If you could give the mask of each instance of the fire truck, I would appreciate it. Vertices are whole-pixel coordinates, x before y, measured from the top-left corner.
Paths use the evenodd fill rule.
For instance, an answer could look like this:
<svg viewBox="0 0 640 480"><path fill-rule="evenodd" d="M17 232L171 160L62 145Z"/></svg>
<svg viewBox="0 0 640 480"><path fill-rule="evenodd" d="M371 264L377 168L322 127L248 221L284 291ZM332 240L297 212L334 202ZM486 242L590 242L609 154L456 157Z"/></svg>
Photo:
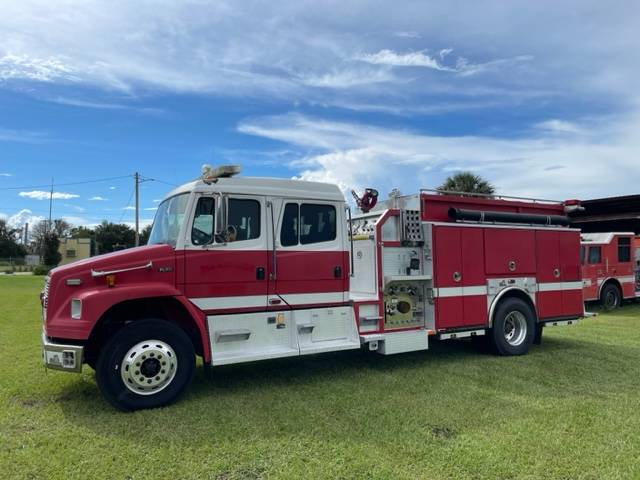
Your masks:
<svg viewBox="0 0 640 480"><path fill-rule="evenodd" d="M582 277L585 301L599 301L603 308L607 310L612 310L619 307L623 299L634 299L640 296L640 272L639 268L640 258L639 254L640 244L632 232L610 232L606 233L582 233L581 251Z"/></svg>
<svg viewBox="0 0 640 480"><path fill-rule="evenodd" d="M206 368L237 363L363 348L384 355L429 349L430 341L472 337L485 342L499 355L523 355L541 339L543 327L574 324L584 314L580 258L580 231L569 227L566 214L575 204L425 191L377 202L377 192L371 188L357 201L362 211L353 217L341 191L336 185L295 180L239 177L235 167L205 168L202 178L172 190L158 206L148 245L83 260L51 270L41 294L43 358L47 368L79 373L85 364L95 369L98 387L107 401L123 411L155 407L173 402L189 384L199 355Z"/></svg>

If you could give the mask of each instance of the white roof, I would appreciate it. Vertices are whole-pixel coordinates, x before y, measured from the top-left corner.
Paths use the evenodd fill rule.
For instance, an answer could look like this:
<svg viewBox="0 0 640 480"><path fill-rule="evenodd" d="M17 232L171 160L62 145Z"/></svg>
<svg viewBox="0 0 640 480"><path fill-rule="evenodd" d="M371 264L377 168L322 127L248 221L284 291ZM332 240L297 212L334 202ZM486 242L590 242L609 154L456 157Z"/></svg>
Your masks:
<svg viewBox="0 0 640 480"><path fill-rule="evenodd" d="M586 243L607 244L611 242L615 236L621 236L619 235L628 236L632 236L636 235L632 232L607 232L603 233L581 233L581 239L582 243Z"/></svg>
<svg viewBox="0 0 640 480"><path fill-rule="evenodd" d="M216 183L208 184L199 179L185 184L169 192L165 197L166 198L182 193L195 191L200 192L218 192L236 194L261 195L279 197L287 197L311 200L336 201L345 202L344 196L338 187L333 184L290 179L251 177L231 177L229 178L219 178Z"/></svg>

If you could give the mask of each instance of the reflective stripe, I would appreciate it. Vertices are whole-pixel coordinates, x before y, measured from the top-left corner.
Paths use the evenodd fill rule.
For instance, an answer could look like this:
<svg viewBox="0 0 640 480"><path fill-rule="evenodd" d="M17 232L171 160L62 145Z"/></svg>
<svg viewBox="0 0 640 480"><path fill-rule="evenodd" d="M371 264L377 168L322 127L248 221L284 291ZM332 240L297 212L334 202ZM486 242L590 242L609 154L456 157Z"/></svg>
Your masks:
<svg viewBox="0 0 640 480"><path fill-rule="evenodd" d="M293 305L319 304L330 303L344 303L344 292L325 292L323 293L313 293L291 294L282 294L280 295L288 304Z"/></svg>
<svg viewBox="0 0 640 480"><path fill-rule="evenodd" d="M538 283L538 292L554 291L575 290L581 290L583 287L582 281L576 281L572 282L560 282Z"/></svg>
<svg viewBox="0 0 640 480"><path fill-rule="evenodd" d="M635 283L635 276L623 276L621 277L615 277L613 278L617 278L620 283Z"/></svg>
<svg viewBox="0 0 640 480"><path fill-rule="evenodd" d="M443 298L451 297L466 296L487 295L487 287L484 285L477 286L451 287L442 287L434 289L434 297L438 297Z"/></svg>
<svg viewBox="0 0 640 480"><path fill-rule="evenodd" d="M242 296L218 297L190 298L190 301L203 310L229 309L236 308L245 308L266 307L267 301L267 295L255 295L253 296Z"/></svg>
<svg viewBox="0 0 640 480"><path fill-rule="evenodd" d="M211 297L191 298L189 300L202 310L216 310L240 308L266 308L267 304L267 295L249 295L245 296ZM325 293L282 294L281 296L287 304L296 306L300 305L334 303L344 303L344 292L327 292Z"/></svg>

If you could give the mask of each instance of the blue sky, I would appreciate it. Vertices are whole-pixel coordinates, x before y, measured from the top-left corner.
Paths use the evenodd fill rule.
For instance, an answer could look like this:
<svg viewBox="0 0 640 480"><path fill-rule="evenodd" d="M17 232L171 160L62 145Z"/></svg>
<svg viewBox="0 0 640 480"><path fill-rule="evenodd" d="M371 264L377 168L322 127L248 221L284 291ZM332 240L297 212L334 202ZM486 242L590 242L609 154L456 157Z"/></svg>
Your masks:
<svg viewBox="0 0 640 480"><path fill-rule="evenodd" d="M397 186L404 194L435 187L448 175L467 168L490 179L502 194L560 199L639 193L640 117L638 83L640 76L640 4L629 2L566 1L390 2L302 2L172 1L104 2L63 0L52 2L22 0L4 2L0 19L0 215L17 224L48 216L47 186L54 177L54 217L64 217L74 224L92 225L104 220L131 222L132 172L157 180L142 183L142 220L151 221L157 200L172 187L198 176L201 164L240 163L245 175L292 177L337 182L345 191L373 186L385 194ZM107 177L114 180L76 184Z"/></svg>

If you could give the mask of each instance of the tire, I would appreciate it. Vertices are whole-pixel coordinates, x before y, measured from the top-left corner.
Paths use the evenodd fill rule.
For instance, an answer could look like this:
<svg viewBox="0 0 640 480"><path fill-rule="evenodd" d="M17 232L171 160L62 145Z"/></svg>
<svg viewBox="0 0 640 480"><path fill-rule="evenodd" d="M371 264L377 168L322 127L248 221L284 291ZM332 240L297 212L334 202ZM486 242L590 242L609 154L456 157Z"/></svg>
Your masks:
<svg viewBox="0 0 640 480"><path fill-rule="evenodd" d="M530 306L522 300L518 298L508 298L501 301L495 312L493 320L493 326L490 332L488 339L494 352L500 355L523 355L527 353L534 341L536 330L536 322L535 315Z"/></svg>
<svg viewBox="0 0 640 480"><path fill-rule="evenodd" d="M603 288L601 292L600 299L600 303L603 308L607 311L611 311L616 309L620 306L621 302L621 295L620 291L617 286L611 283L607 283Z"/></svg>
<svg viewBox="0 0 640 480"><path fill-rule="evenodd" d="M103 397L116 408L125 411L154 408L169 404L176 400L192 380L195 368L195 353L190 339L182 329L164 320L149 319L134 321L115 333L101 350L96 367L96 380Z"/></svg>

